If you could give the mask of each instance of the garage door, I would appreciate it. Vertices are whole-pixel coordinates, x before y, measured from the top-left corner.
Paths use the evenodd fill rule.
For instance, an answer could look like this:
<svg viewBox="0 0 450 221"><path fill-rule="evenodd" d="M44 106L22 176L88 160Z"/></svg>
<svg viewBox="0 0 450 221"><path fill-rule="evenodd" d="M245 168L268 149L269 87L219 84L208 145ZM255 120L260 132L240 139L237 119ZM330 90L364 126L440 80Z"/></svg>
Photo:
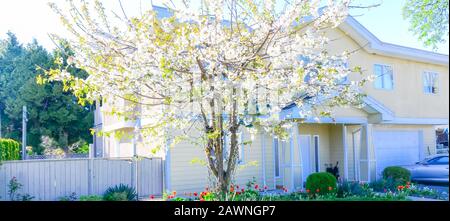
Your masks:
<svg viewBox="0 0 450 221"><path fill-rule="evenodd" d="M385 167L390 166L406 165L413 164L419 161L420 155L420 138L418 130L414 132L410 131L374 131L374 140L373 140L376 153L377 171L377 178L381 177L382 172Z"/></svg>

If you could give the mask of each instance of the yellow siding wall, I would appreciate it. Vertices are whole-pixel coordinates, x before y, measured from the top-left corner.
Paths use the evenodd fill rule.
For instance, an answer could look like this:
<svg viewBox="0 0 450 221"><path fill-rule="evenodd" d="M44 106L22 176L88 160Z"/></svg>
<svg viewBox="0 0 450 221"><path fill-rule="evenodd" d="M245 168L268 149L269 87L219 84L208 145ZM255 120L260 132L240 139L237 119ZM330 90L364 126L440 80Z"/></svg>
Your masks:
<svg viewBox="0 0 450 221"><path fill-rule="evenodd" d="M364 77L374 74L374 64L384 64L391 65L393 69L394 85L394 90L382 90L374 88L374 83L370 82L365 85L363 89L366 93L373 97L394 112L396 117L425 118L449 118L449 67L424 63L372 54L369 54L343 32L337 29L328 31L329 38L335 40L328 46L328 50L332 53L340 53L345 50L350 51L356 51L349 59L349 63L350 67L357 66L361 66L364 73ZM439 91L437 95L425 94L423 91L423 82L422 77L423 71L433 71L439 73ZM357 80L361 79L360 74L352 74L349 80Z"/></svg>
<svg viewBox="0 0 450 221"><path fill-rule="evenodd" d="M342 178L344 174L344 155L343 134L343 125L330 125L329 129L330 131L330 162L333 166L338 162L339 162L338 166L340 175Z"/></svg>
<svg viewBox="0 0 450 221"><path fill-rule="evenodd" d="M202 147L198 147L188 142L182 142L175 145L170 151L170 169L171 189L181 192L188 192L201 191L211 183L212 177L209 177L207 166L199 163L191 163L195 159L205 160L205 154ZM237 185L243 186L254 177L257 183L262 187L264 186L262 171L262 136L259 134L254 137L254 139L251 144L244 146L244 163L237 165L236 173L232 180ZM270 136L266 135L264 136L266 148L265 152L266 158L265 164L266 168L266 184L269 188L273 186L273 161L272 140ZM248 140L251 136L247 131L244 136L244 140Z"/></svg>

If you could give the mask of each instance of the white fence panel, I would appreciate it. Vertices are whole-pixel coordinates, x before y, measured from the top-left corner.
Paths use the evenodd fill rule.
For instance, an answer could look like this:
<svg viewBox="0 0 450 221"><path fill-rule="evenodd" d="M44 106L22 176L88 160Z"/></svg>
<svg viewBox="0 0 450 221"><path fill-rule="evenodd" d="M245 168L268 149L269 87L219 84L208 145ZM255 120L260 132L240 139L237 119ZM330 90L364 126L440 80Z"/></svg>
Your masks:
<svg viewBox="0 0 450 221"><path fill-rule="evenodd" d="M108 187L123 184L134 186L133 179L133 164L131 159L96 158L92 159L63 159L41 160L10 161L4 162L0 165L0 200L9 200L8 189L9 182L14 176L23 185L19 192L21 194L29 194L35 197L34 200L57 200L61 197L70 195L74 193L78 196L91 194L102 195ZM137 190L140 196L157 195L161 195L163 190L162 158L144 158L137 161Z"/></svg>
<svg viewBox="0 0 450 221"><path fill-rule="evenodd" d="M163 179L162 181L163 176L162 171L163 171L162 164L162 159L158 158L145 158L142 160L138 161L138 191L141 196L158 195L163 192Z"/></svg>

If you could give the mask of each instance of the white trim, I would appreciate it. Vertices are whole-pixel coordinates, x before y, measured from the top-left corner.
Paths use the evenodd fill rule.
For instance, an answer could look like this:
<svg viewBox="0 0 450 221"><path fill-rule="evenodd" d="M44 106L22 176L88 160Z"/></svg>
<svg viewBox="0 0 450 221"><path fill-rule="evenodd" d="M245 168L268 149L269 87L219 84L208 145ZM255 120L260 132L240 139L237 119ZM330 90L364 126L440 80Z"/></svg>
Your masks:
<svg viewBox="0 0 450 221"><path fill-rule="evenodd" d="M276 189L277 185L277 179L281 178L280 177L280 176L276 176L276 163L275 157L278 157L279 157L279 150L278 143L278 139L274 137L272 137L272 142L273 158L273 163L274 167L273 174L273 189ZM278 156L275 153L275 143L277 143L278 151ZM280 170L280 166L279 164L278 169ZM278 162L279 162L279 158L278 158ZM280 175L280 171L279 171L279 175Z"/></svg>
<svg viewBox="0 0 450 221"><path fill-rule="evenodd" d="M368 122L369 121L365 118L361 117L339 117L332 119L334 118L326 117L320 117L318 122L315 118L311 117L309 117L303 122L306 123L335 123L358 124L363 124Z"/></svg>
<svg viewBox="0 0 450 221"><path fill-rule="evenodd" d="M388 121L384 121L381 123L386 124L407 124L426 125L445 125L449 124L449 119L447 118L401 118L397 117L392 120Z"/></svg>
<svg viewBox="0 0 450 221"><path fill-rule="evenodd" d="M373 159L372 161L372 159L368 159L368 162L370 166L371 162L376 162L374 163L375 167L374 169L375 173L375 182L377 179L377 155L376 151L377 152L375 148L377 148L372 144L374 143L373 139L374 135L374 130L373 126L370 132L370 136L372 140L371 147L373 151L374 156ZM370 178L369 181L371 181ZM370 170L370 167L369 168Z"/></svg>
<svg viewBox="0 0 450 221"><path fill-rule="evenodd" d="M280 143L279 139L274 137L273 140L273 151L274 159L273 157L274 165L274 180L276 184L276 178L281 178L281 168L280 151ZM276 162L276 158L274 157L277 157L278 161L278 176L276 175L277 173ZM276 147L279 150L275 151ZM277 154L274 153L276 152Z"/></svg>
<svg viewBox="0 0 450 221"><path fill-rule="evenodd" d="M406 59L416 61L441 65L449 67L449 56L447 55L432 52L408 47L386 43L381 41L374 35L363 26L355 19L351 16L348 16L346 20L339 27L343 32L347 34L361 46L369 53L374 54L378 54L387 56L392 57Z"/></svg>
<svg viewBox="0 0 450 221"><path fill-rule="evenodd" d="M425 157L426 155L424 151L425 151L424 148L425 147L424 142L424 137L423 130L419 130L418 133L419 150L419 161L422 161ZM435 142L436 141L432 142L435 143ZM436 137L435 135L434 137ZM436 146L435 144L434 146Z"/></svg>
<svg viewBox="0 0 450 221"><path fill-rule="evenodd" d="M381 103L374 98L370 96L366 96L363 100L364 104L363 110L364 110L368 113L372 114L379 113L381 116L381 120L390 120L394 119L394 112L389 109Z"/></svg>
<svg viewBox="0 0 450 221"><path fill-rule="evenodd" d="M344 123L342 126L342 135L343 141L342 139L343 144L344 154L344 179L347 180L348 180L348 150L346 138L347 138L347 127Z"/></svg>

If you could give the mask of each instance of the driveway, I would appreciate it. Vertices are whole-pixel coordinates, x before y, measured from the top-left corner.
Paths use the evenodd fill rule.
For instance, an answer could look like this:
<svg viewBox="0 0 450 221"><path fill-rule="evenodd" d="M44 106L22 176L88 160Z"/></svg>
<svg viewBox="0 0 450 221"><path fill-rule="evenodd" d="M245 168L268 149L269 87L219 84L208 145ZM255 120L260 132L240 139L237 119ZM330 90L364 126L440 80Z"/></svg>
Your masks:
<svg viewBox="0 0 450 221"><path fill-rule="evenodd" d="M439 191L437 192L442 193L444 192L449 193L449 185L447 184L443 184L427 183L418 183L420 184L416 184L420 187L427 187L434 190Z"/></svg>

